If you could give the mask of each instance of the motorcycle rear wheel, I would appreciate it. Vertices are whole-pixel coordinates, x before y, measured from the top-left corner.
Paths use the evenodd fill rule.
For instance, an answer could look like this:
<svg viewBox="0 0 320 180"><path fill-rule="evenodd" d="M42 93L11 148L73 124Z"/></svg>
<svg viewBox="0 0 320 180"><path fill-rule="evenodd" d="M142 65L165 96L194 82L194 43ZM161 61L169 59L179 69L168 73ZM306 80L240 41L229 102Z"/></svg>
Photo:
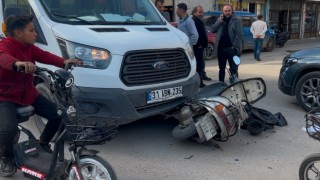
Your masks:
<svg viewBox="0 0 320 180"><path fill-rule="evenodd" d="M115 172L110 164L105 160L98 156L81 156L80 159L80 167L82 175L85 179L100 179L113 180L117 180L117 177ZM76 172L72 167L69 172L69 176L68 176L67 180L77 180Z"/></svg>
<svg viewBox="0 0 320 180"><path fill-rule="evenodd" d="M299 179L302 180L307 180L312 179L319 180L320 178L320 153L315 153L317 154L312 154L305 158L302 162L299 169Z"/></svg>

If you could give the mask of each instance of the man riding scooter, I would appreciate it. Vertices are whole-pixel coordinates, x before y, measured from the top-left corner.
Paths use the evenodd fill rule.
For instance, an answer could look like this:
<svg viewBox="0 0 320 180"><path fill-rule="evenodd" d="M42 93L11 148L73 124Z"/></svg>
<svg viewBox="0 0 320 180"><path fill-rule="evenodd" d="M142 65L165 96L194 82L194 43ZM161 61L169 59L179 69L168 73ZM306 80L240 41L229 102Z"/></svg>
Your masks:
<svg viewBox="0 0 320 180"><path fill-rule="evenodd" d="M5 22L7 37L0 41L0 115L1 113L0 122L0 176L5 176L16 171L15 167L12 160L13 152L13 144L14 138L17 132L17 126L18 122L16 114L17 108L20 106L32 105L35 109L34 113L47 119L48 121L44 130L39 138L39 142L45 151L53 151L50 148L49 143L57 131L61 122L61 118L57 113L55 104L46 98L37 91L33 84L33 74L36 69L35 62L53 65L61 68L70 63L79 65L83 63L75 59L67 59L67 60L40 49L34 45L37 34L34 27L33 20L33 16L9 16ZM17 72L18 67L24 67L25 73Z"/></svg>

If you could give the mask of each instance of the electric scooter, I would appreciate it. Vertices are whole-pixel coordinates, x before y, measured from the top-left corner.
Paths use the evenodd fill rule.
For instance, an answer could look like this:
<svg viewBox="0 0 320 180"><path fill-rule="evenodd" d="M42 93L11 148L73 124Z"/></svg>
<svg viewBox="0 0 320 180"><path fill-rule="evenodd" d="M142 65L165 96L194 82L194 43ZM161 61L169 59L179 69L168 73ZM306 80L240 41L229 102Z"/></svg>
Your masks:
<svg viewBox="0 0 320 180"><path fill-rule="evenodd" d="M117 127L116 118L112 118L106 123L106 117L94 117L90 116L82 118L77 118L75 105L72 94L72 88L74 85L74 79L71 73L67 70L63 69L59 69L54 72L48 69L38 67L34 75L39 76L47 79L45 83L50 89L58 106L57 112L62 118L64 125L64 129L55 143L53 153L49 153L44 150L38 142L36 138L31 131L21 125L18 125L18 132L14 141L14 155L13 160L17 169L21 170L26 178L33 179L66 179L73 180L96 179L104 179L113 180L117 179L116 174L110 164L105 160L97 155L99 151L95 150L87 149L85 145L97 145L102 144L111 139L117 131ZM20 123L27 121L34 113L34 109L31 105L17 108L17 115ZM70 153L70 159L65 159L64 148L66 139L68 142L68 149ZM27 134L28 140L19 142L21 132ZM11 176L16 172L6 176Z"/></svg>

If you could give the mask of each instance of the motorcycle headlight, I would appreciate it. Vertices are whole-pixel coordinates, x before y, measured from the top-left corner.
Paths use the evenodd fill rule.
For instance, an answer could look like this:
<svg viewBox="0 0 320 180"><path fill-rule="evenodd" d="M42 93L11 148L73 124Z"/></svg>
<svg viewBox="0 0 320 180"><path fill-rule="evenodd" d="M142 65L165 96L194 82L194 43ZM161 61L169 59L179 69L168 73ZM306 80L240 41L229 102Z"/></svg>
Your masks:
<svg viewBox="0 0 320 180"><path fill-rule="evenodd" d="M106 50L98 48L88 46L59 39L58 41L63 55L66 56L66 55L70 58L75 58L80 60L83 61L83 67L101 69L106 69L109 65L111 61L112 58L110 52Z"/></svg>
<svg viewBox="0 0 320 180"><path fill-rule="evenodd" d="M56 74L58 78L57 80L59 85L64 88L68 88L72 86L74 83L74 78L72 74L68 71L64 69L59 69L55 71L55 75Z"/></svg>
<svg viewBox="0 0 320 180"><path fill-rule="evenodd" d="M187 50L187 54L188 52L189 57L191 60L195 59L194 52L192 46L188 40L188 43L186 44Z"/></svg>

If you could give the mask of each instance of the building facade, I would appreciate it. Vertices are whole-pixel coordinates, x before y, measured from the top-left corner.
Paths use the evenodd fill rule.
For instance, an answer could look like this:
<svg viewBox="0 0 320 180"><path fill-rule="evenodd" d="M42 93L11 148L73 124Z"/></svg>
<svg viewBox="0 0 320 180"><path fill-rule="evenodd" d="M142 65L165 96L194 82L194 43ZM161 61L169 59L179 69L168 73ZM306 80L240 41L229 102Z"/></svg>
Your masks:
<svg viewBox="0 0 320 180"><path fill-rule="evenodd" d="M319 38L320 26L320 0L165 0L165 5L166 9L171 15L171 21L177 21L177 16L176 18L175 12L177 4L183 2L188 5L189 12L191 12L191 9L199 4L203 6L205 11L216 11L221 10L224 4L231 4L234 8L235 11L244 11L253 13L258 14L262 14L267 22L278 26L279 30L284 31L291 31L291 39L315 38Z"/></svg>

